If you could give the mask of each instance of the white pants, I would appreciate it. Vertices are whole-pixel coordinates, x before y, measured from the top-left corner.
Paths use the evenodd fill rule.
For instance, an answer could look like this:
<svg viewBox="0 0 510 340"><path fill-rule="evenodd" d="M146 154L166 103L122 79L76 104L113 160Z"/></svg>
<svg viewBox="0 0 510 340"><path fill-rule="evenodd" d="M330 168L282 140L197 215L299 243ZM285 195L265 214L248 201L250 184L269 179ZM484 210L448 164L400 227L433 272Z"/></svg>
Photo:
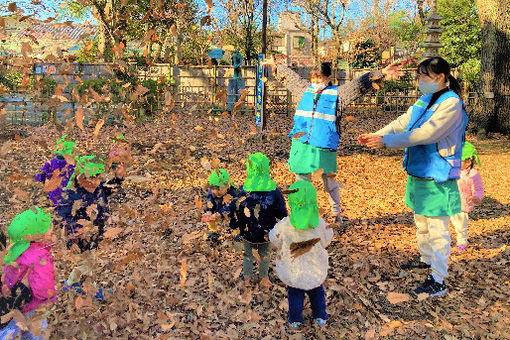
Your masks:
<svg viewBox="0 0 510 340"><path fill-rule="evenodd" d="M417 228L416 234L418 247L421 256L421 260L431 266L431 273L436 282L442 283L447 276L448 272L448 262L450 254L450 232L449 228L450 216L445 216L431 217L415 214L414 217Z"/></svg>
<svg viewBox="0 0 510 340"><path fill-rule="evenodd" d="M469 218L468 213L464 212L462 212L456 215L452 216L451 217L451 221L455 229L457 236L457 245L462 245L467 246L468 240L467 241L468 235L468 222Z"/></svg>
<svg viewBox="0 0 510 340"><path fill-rule="evenodd" d="M327 192L333 216L337 216L341 212L340 201L340 196L339 185L334 174L322 174L322 177L325 191ZM311 182L311 173L307 174L296 174L296 181L303 180Z"/></svg>

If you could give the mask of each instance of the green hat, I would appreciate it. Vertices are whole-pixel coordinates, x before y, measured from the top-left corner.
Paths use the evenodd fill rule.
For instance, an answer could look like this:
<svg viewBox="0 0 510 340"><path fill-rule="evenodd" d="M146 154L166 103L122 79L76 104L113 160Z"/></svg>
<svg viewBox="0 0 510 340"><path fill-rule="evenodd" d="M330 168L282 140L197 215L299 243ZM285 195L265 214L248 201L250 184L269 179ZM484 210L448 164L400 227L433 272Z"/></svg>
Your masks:
<svg viewBox="0 0 510 340"><path fill-rule="evenodd" d="M75 140L74 138L70 139L67 135L64 135L61 139L56 142L56 148L53 153L55 153L62 156L66 154L72 155L73 150L75 147Z"/></svg>
<svg viewBox="0 0 510 340"><path fill-rule="evenodd" d="M114 137L113 142L113 143L117 143L115 142L120 141L127 142L127 141L124 135L122 134L119 135Z"/></svg>
<svg viewBox="0 0 510 340"><path fill-rule="evenodd" d="M68 184L67 182L66 188L70 188L72 184L74 178L78 173L78 175L82 174L86 174L86 176L91 177L105 172L104 160L95 156L89 155L87 156L75 157L76 165L73 173L70 178Z"/></svg>
<svg viewBox="0 0 510 340"><path fill-rule="evenodd" d="M290 218L291 225L298 229L302 229L317 228L319 221L319 217L317 201L317 193L312 183L303 180L293 183L289 188L289 190L296 190L298 191L288 195L288 203L291 209Z"/></svg>
<svg viewBox="0 0 510 340"><path fill-rule="evenodd" d="M481 166L481 163L476 149L472 143L466 141L464 144L462 151L462 161L469 159L470 159L474 156L477 162L478 166L482 167Z"/></svg>
<svg viewBox="0 0 510 340"><path fill-rule="evenodd" d="M214 186L218 186L225 187L229 184L230 177L228 173L225 169L217 169L219 170L214 170L210 175L208 179L209 183L209 185Z"/></svg>
<svg viewBox="0 0 510 340"><path fill-rule="evenodd" d="M105 172L104 160L95 156L90 155L86 156L76 157L76 163L75 172L78 172L78 174L86 174L86 176L91 177Z"/></svg>
<svg viewBox="0 0 510 340"><path fill-rule="evenodd" d="M247 177L243 187L247 191L272 191L276 189L276 184L271 178L270 174L269 159L264 154L260 153L253 153L248 157L247 162Z"/></svg>
<svg viewBox="0 0 510 340"><path fill-rule="evenodd" d="M6 265L10 265L14 261L25 251L29 248L31 242L24 239L25 236L43 234L47 232L51 223L51 217L49 214L45 214L43 210L36 206L35 211L31 209L25 211L17 215L10 224L8 228L8 235L12 245L9 250L8 254L4 257Z"/></svg>

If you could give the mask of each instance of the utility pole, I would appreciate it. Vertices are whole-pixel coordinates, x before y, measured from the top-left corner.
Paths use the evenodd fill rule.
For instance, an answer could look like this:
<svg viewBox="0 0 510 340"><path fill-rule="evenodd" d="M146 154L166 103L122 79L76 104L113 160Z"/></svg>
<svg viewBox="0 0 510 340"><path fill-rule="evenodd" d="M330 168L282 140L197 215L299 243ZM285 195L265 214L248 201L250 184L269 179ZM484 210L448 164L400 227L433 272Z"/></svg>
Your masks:
<svg viewBox="0 0 510 340"><path fill-rule="evenodd" d="M267 14L268 0L263 0L263 7L262 30L262 51L261 51L266 59L267 47ZM266 126L266 101L267 97L266 90L266 85L264 81L262 85L263 87L262 109L261 116L261 124L262 122L261 130L263 131ZM268 69L264 68L264 76L267 80L267 70Z"/></svg>

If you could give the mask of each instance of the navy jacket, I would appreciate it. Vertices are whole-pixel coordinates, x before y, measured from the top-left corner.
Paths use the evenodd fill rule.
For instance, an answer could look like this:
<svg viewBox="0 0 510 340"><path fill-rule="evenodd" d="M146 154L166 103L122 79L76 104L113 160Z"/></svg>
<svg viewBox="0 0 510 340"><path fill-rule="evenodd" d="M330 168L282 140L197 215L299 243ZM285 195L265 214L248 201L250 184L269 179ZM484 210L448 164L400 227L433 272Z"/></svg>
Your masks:
<svg viewBox="0 0 510 340"><path fill-rule="evenodd" d="M70 238L66 245L69 249L74 243L79 247L82 252L95 248L97 248L98 244L101 239L104 232L104 226L109 214L108 203L108 197L112 194L114 189L120 186L123 180L118 178L115 178L107 182L103 180L92 194L87 191L75 182L75 190L67 190L67 198L63 199L57 208L57 215L62 218L62 221ZM95 217L92 224L98 229L87 240L81 237L73 238L73 234L77 233L84 226L78 223L79 220L86 220L90 221L91 217ZM87 215L87 208L94 204L97 204L97 216L95 211ZM80 204L73 213L73 205L79 200Z"/></svg>
<svg viewBox="0 0 510 340"><path fill-rule="evenodd" d="M265 239L265 235L276 225L277 221L282 219L288 215L283 195L278 188L268 192L243 192L243 198L238 200L239 204L236 204L236 216L238 220L237 225L243 238L252 243L258 243L269 242Z"/></svg>
<svg viewBox="0 0 510 340"><path fill-rule="evenodd" d="M210 212L211 214L218 213L224 218L228 218L231 220L229 222L230 228L235 229L237 228L237 218L235 212L235 208L237 200L242 195L242 191L232 185L228 190L224 197L215 197L212 193L210 188L206 197L206 203L205 212ZM228 203L224 202L224 198L226 195L230 195L232 199Z"/></svg>

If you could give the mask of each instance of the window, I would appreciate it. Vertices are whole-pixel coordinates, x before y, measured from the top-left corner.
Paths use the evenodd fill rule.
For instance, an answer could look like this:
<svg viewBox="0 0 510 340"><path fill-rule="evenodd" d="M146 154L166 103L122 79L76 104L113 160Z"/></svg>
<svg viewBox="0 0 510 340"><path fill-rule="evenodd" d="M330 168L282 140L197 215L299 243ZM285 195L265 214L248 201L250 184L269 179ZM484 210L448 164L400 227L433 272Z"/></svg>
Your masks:
<svg viewBox="0 0 510 340"><path fill-rule="evenodd" d="M294 36L292 42L293 40L293 48L296 49L301 49L305 47L305 38L301 36Z"/></svg>

